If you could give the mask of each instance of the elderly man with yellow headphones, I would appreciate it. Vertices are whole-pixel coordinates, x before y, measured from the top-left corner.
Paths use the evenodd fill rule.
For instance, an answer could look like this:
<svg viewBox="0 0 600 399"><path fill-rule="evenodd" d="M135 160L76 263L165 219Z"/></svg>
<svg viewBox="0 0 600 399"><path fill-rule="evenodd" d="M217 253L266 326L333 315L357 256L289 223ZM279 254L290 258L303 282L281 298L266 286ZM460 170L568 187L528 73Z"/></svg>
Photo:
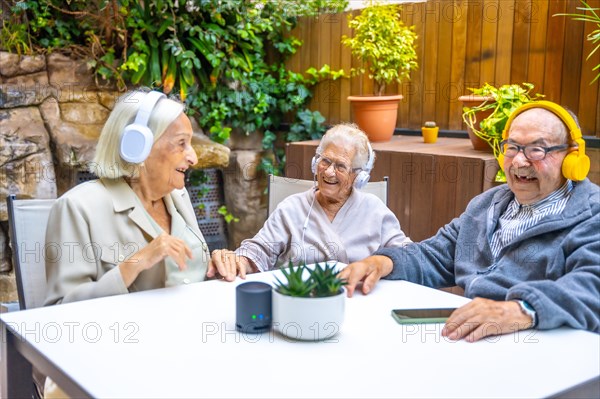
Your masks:
<svg viewBox="0 0 600 399"><path fill-rule="evenodd" d="M586 179L590 164L579 127L574 117L562 107L549 101L539 101L524 105L513 112L506 125L503 135L501 165L507 176L507 184L488 190L472 200L463 214L445 226L433 238L401 248L383 249L361 261L350 264L340 275L349 279L348 295L352 296L358 284L362 284L363 295L369 293L380 278L406 280L433 287L461 286L472 301L454 311L447 321L441 334L453 340L476 341L486 336L504 334L527 328L550 329L563 326L600 332L600 243L598 232L600 224L600 188Z"/></svg>

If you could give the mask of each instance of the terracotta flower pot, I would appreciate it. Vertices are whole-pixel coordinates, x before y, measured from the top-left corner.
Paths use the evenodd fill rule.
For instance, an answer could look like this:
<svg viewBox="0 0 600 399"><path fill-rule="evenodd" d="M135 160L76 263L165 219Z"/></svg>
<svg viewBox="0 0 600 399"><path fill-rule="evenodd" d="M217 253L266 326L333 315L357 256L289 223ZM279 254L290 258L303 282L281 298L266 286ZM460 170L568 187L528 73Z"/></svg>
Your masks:
<svg viewBox="0 0 600 399"><path fill-rule="evenodd" d="M395 95L391 96L349 96L348 99L351 103L355 122L367 135L372 142L386 142L391 140L396 126L398 107L399 101L404 97L401 95Z"/></svg>
<svg viewBox="0 0 600 399"><path fill-rule="evenodd" d="M464 106L469 108L473 107L478 106L485 102L490 102L494 101L493 97L489 97L473 95L466 95L459 97L459 100L462 101ZM492 152L494 151L487 142L477 136L468 125L467 128L467 132L468 134L474 149L479 151ZM493 110L491 109L489 110L483 111L476 113L476 120L475 125L478 126L480 122L492 114Z"/></svg>

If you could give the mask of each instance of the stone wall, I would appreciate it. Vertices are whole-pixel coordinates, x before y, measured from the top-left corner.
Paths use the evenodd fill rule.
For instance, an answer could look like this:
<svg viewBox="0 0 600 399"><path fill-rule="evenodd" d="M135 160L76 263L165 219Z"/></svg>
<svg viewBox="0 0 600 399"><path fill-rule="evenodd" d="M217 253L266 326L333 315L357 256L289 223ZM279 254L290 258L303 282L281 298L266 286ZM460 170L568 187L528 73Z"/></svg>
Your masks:
<svg viewBox="0 0 600 399"><path fill-rule="evenodd" d="M76 184L77 172L86 169L86 164L93 159L96 144L102 127L120 93L113 87L99 87L88 67L86 60L75 60L58 53L46 55L20 57L0 50L0 301L17 300L8 239L7 215L5 198L9 194L16 194L24 198L56 198ZM263 197L265 178L257 179L251 167L259 162L260 146L256 147L256 141L239 140L236 149L230 153L230 148L211 142L196 125L193 145L200 160L196 168L223 168L229 166L224 172L225 199L230 211L242 221L229 228L229 246L233 249L242 239L254 234L266 219L266 207Z"/></svg>

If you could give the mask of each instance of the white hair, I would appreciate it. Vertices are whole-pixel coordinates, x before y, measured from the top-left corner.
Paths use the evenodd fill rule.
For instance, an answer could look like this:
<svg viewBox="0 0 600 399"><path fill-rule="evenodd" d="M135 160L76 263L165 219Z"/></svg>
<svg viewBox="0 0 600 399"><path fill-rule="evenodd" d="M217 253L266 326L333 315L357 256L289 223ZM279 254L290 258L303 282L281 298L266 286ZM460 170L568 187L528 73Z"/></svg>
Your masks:
<svg viewBox="0 0 600 399"><path fill-rule="evenodd" d="M355 124L351 123L344 123L333 126L329 129L322 138L317 149L317 154L321 154L324 149L331 144L342 145L353 147L355 150L355 154L352 163L352 168L365 168L369 160L369 152L368 145L369 141L366 134ZM375 154L373 151L373 165L375 160Z"/></svg>
<svg viewBox="0 0 600 399"><path fill-rule="evenodd" d="M116 179L125 176L133 178L138 177L140 169L143 165L130 163L122 159L120 155L120 142L123 131L126 126L134 122L143 99L148 93L149 89L139 89L125 93L119 97L101 132L93 163L88 169L100 178ZM155 105L150 115L148 126L153 134L155 143L159 139L168 127L172 123L181 115L185 108L183 104L172 99L162 98Z"/></svg>

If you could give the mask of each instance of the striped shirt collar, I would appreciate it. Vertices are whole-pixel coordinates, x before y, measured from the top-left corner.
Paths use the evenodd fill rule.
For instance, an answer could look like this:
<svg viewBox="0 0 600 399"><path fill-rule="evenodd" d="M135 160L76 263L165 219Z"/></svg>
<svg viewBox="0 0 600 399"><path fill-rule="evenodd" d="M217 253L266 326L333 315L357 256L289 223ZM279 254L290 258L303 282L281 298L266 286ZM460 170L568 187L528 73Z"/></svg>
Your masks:
<svg viewBox="0 0 600 399"><path fill-rule="evenodd" d="M531 204L523 205L519 203L516 197L511 202L507 208L506 212L514 212L519 210L523 208L530 208L533 213L542 212L546 209L553 206L554 204L568 196L571 192L573 188L573 183L571 180L567 180L560 188L556 190L546 197L535 203Z"/></svg>
<svg viewBox="0 0 600 399"><path fill-rule="evenodd" d="M552 193L547 197L533 204L527 205L520 205L516 198L511 201L503 214L501 214L494 229L490 231L488 238L491 251L495 259L499 256L503 248L520 236L527 230L541 222L545 217L562 213L565 208L570 194L573 188L573 184L569 179L564 185ZM488 227L493 223L494 207L493 205L488 208Z"/></svg>

